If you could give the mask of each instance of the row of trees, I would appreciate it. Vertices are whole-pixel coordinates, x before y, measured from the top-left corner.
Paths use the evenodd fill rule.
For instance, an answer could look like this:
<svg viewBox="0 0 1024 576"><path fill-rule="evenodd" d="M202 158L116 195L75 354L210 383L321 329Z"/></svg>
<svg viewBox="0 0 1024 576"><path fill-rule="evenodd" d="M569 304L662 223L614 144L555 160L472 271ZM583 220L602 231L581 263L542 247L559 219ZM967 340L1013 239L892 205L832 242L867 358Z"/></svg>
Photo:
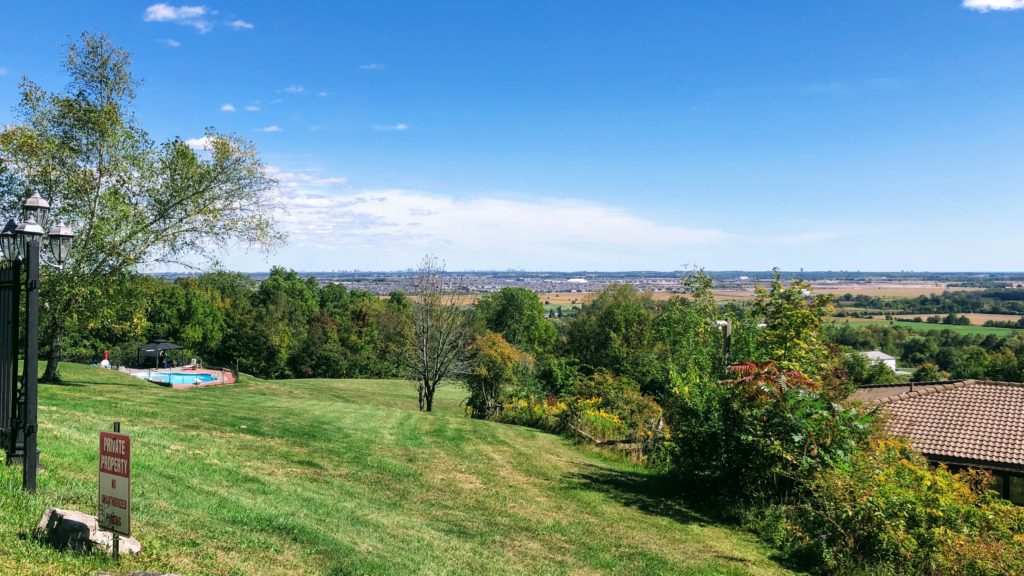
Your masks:
<svg viewBox="0 0 1024 576"><path fill-rule="evenodd" d="M871 326L840 324L827 329L828 336L831 341L854 350L882 350L899 359L901 365L916 367L911 379L920 381L967 378L1024 382L1024 334L997 335L993 334L960 334L948 330L920 331L898 326ZM854 383L881 383L886 381L884 372L864 372L856 365L859 360L851 357L847 362Z"/></svg>
<svg viewBox="0 0 1024 576"><path fill-rule="evenodd" d="M940 294L924 295L911 298L894 298L847 294L841 295L837 302L843 309L847 307L889 313L941 315L971 313L1014 314L1024 314L1024 289L1007 287L972 291L946 291Z"/></svg>

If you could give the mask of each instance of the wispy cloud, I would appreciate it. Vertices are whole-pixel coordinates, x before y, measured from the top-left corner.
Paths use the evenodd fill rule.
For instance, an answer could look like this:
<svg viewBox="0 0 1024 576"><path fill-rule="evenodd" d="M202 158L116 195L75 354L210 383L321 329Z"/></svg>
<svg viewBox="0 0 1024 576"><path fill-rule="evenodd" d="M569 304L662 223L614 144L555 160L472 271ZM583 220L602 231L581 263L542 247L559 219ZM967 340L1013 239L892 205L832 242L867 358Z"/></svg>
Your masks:
<svg viewBox="0 0 1024 576"><path fill-rule="evenodd" d="M359 66L360 69L365 70L379 70L385 67L383 64L375 63L366 63L368 64L363 64Z"/></svg>
<svg viewBox="0 0 1024 576"><path fill-rule="evenodd" d="M326 91L321 91L316 94L320 97L325 97L329 96L329 93Z"/></svg>
<svg viewBox="0 0 1024 576"><path fill-rule="evenodd" d="M178 41L174 39L167 39L161 39L160 42L165 45L172 48L179 48L182 44Z"/></svg>
<svg viewBox="0 0 1024 576"><path fill-rule="evenodd" d="M256 104L245 105L244 110L248 112L257 112L261 110L260 105Z"/></svg>
<svg viewBox="0 0 1024 576"><path fill-rule="evenodd" d="M254 25L252 23L239 19L231 21L227 25L236 30L249 29L253 29Z"/></svg>
<svg viewBox="0 0 1024 576"><path fill-rule="evenodd" d="M168 22L193 27L201 33L206 33L213 29L213 25L207 18L214 13L204 6L175 6L164 3L160 3L147 6L142 19L147 22Z"/></svg>
<svg viewBox="0 0 1024 576"><path fill-rule="evenodd" d="M293 84L283 89L284 92L294 94L301 93L304 91L304 87L301 85Z"/></svg>
<svg viewBox="0 0 1024 576"><path fill-rule="evenodd" d="M275 166L267 166L264 170L265 174L277 180L279 185L282 189L299 191L312 188L333 188L341 187L350 188L348 179L343 177L330 177L308 172L292 172L283 170Z"/></svg>
<svg viewBox="0 0 1024 576"><path fill-rule="evenodd" d="M386 132L391 131L405 131L409 129L408 125L404 123L394 123L396 124L382 125L376 125L372 128L376 131Z"/></svg>
<svg viewBox="0 0 1024 576"><path fill-rule="evenodd" d="M288 209L281 219L294 247L332 251L358 249L380 251L383 258L402 252L416 255L431 251L449 254L456 250L468 262L491 260L496 252L511 262L536 262L536 254L545 254L545 258L591 265L612 253L627 253L656 250L682 251L695 245L722 243L731 237L721 230L665 225L640 217L620 208L572 198L557 199L517 200L484 197L458 198L402 189L362 190L354 188L346 181L335 182L316 176L278 172L272 174L281 184L282 203ZM387 267L395 264L382 261L380 265Z"/></svg>
<svg viewBox="0 0 1024 576"><path fill-rule="evenodd" d="M255 129L256 131L269 133L282 132L284 129L277 125L271 125L264 127Z"/></svg>
<svg viewBox="0 0 1024 576"><path fill-rule="evenodd" d="M230 103L225 103L220 107L220 111L227 112L234 112L237 110L236 109L234 105Z"/></svg>
<svg viewBox="0 0 1024 576"><path fill-rule="evenodd" d="M964 0L962 6L965 8L981 12L998 11L1010 11L1024 9L1024 0Z"/></svg>
<svg viewBox="0 0 1024 576"><path fill-rule="evenodd" d="M0 67L0 76L4 76L8 74L8 69L4 67Z"/></svg>

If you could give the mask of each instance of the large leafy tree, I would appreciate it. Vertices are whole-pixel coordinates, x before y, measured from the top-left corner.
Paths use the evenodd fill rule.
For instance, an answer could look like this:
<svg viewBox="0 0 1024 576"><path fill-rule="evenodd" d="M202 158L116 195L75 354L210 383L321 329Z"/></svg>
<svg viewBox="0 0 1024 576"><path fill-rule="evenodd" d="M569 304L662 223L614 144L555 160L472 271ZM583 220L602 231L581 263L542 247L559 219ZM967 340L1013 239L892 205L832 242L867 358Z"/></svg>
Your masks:
<svg viewBox="0 0 1024 576"><path fill-rule="evenodd" d="M38 191L51 203L53 219L65 221L77 231L76 243L69 262L60 270L47 269L44 281L45 336L49 339L45 379L56 379L63 335L87 322L104 322L117 308L116 294L110 288L143 266L155 264L193 264L216 259L219 247L234 244L269 250L283 239L275 226L272 196L276 182L266 176L257 150L248 140L207 129L204 150L197 152L179 138L157 145L130 111L138 83L130 71L130 55L102 35L84 33L78 41L70 45L62 66L70 79L63 93L49 92L26 78L22 81L17 123L0 130L0 206L10 215L31 191Z"/></svg>
<svg viewBox="0 0 1024 576"><path fill-rule="evenodd" d="M632 378L646 387L661 375L655 353L654 305L649 294L639 292L634 286L627 284L613 284L600 291L594 298L583 306L568 328L566 350L587 372L605 370Z"/></svg>
<svg viewBox="0 0 1024 576"><path fill-rule="evenodd" d="M532 353L547 351L553 346L557 337L557 331L554 325L546 319L544 307L536 293L524 288L514 287L508 287L484 296L477 303L475 308L480 321L490 330L501 334L504 339L521 350Z"/></svg>

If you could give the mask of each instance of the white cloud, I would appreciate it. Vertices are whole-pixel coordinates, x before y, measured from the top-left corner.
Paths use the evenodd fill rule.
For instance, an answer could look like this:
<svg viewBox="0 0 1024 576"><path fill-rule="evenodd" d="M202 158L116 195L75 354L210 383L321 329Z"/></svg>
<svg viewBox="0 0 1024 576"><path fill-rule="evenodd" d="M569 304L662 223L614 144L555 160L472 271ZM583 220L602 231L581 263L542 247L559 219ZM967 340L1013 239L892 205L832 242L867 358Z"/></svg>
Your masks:
<svg viewBox="0 0 1024 576"><path fill-rule="evenodd" d="M401 189L357 190L347 183L312 175L277 171L270 174L280 181L281 203L287 209L279 217L290 238L290 249L302 252L311 249L343 255L354 250L376 254L378 268L402 267L427 252L455 256L460 261L448 261L456 267L471 267L482 262L494 262L497 255L509 265L526 262L558 261L592 267L610 257L627 258L629 254L648 254L653 251L681 253L694 246L727 242L732 236L719 230L660 224L617 207L572 198L527 200L480 197L457 198Z"/></svg>
<svg viewBox="0 0 1024 576"><path fill-rule="evenodd" d="M359 66L360 69L365 70L379 70L384 68L384 64L372 63L366 63L368 64L363 64Z"/></svg>
<svg viewBox="0 0 1024 576"><path fill-rule="evenodd" d="M383 125L376 125L373 127L375 131L405 131L409 129L408 125L404 123L395 123L397 124Z"/></svg>
<svg viewBox="0 0 1024 576"><path fill-rule="evenodd" d="M291 85L283 89L284 92L295 94L300 93L304 91L304 87L301 85Z"/></svg>
<svg viewBox="0 0 1024 576"><path fill-rule="evenodd" d="M269 126L255 129L256 131L263 132L271 133L278 132L282 132L284 129L277 125L271 125Z"/></svg>
<svg viewBox="0 0 1024 576"><path fill-rule="evenodd" d="M198 151L210 149L212 141L211 137L207 136L202 137L189 139L185 140L185 144L191 148Z"/></svg>
<svg viewBox="0 0 1024 576"><path fill-rule="evenodd" d="M1024 0L964 0L962 7L980 12L997 11L1010 11L1024 9Z"/></svg>
<svg viewBox="0 0 1024 576"><path fill-rule="evenodd" d="M320 91L319 93L318 91L318 96L322 97L326 97L330 95L329 94L327 91Z"/></svg>
<svg viewBox="0 0 1024 576"><path fill-rule="evenodd" d="M229 22L228 25L232 28L237 30L246 29L253 29L254 25L252 23L239 19Z"/></svg>
<svg viewBox="0 0 1024 576"><path fill-rule="evenodd" d="M257 112L261 109L259 105L255 104L245 105L244 110L248 112Z"/></svg>
<svg viewBox="0 0 1024 576"><path fill-rule="evenodd" d="M181 44L179 41L172 39L162 39L161 42L165 45L172 48L177 48L181 46Z"/></svg>
<svg viewBox="0 0 1024 576"><path fill-rule="evenodd" d="M147 7L142 19L147 22L169 22L192 27L202 33L206 33L212 30L213 25L205 18L212 13L206 6L174 6L164 3L158 3Z"/></svg>
<svg viewBox="0 0 1024 576"><path fill-rule="evenodd" d="M4 76L8 73L8 69L3 67L0 67L0 76Z"/></svg>
<svg viewBox="0 0 1024 576"><path fill-rule="evenodd" d="M291 172L282 170L274 166L267 166L264 170L265 174L277 180L279 185L282 189L293 190L299 190L312 187L316 188L344 186L349 188L349 183L347 179L342 177L325 177L318 174L314 174L306 172Z"/></svg>
<svg viewBox="0 0 1024 576"><path fill-rule="evenodd" d="M235 106L233 104L229 103L224 103L220 108L221 111L226 112L235 112L236 110Z"/></svg>

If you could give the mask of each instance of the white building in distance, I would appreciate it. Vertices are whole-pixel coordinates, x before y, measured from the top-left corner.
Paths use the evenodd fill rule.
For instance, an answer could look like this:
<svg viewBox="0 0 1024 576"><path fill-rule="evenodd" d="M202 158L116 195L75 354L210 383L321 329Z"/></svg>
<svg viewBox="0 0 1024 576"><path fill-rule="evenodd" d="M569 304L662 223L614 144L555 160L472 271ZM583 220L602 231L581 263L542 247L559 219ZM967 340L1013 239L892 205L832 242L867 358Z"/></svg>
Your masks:
<svg viewBox="0 0 1024 576"><path fill-rule="evenodd" d="M875 362L882 363L889 367L893 372L897 372L896 359L892 356L878 350L872 350L874 351L862 352L857 352L866 357L870 362L875 363Z"/></svg>

